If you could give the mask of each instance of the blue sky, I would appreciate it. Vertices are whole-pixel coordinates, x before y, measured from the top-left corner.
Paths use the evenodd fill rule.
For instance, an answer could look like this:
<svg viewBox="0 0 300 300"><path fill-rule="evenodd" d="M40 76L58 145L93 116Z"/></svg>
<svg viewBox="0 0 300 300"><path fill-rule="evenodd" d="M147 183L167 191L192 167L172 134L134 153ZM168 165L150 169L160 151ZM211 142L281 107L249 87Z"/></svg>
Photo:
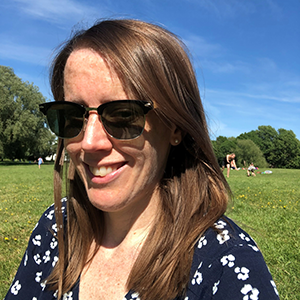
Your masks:
<svg viewBox="0 0 300 300"><path fill-rule="evenodd" d="M300 140L300 0L294 0L134 0L103 0L99 1L65 0L11 0L0 2L0 65L12 67L16 75L24 81L32 82L48 100L52 99L48 81L48 70L53 52L57 46L70 36L71 30L85 28L101 18L133 18L160 24L177 34L188 46L192 55L203 103L206 111L212 140L219 136L235 137L242 133L257 129L261 125L270 125L276 129L282 128L293 131Z"/></svg>

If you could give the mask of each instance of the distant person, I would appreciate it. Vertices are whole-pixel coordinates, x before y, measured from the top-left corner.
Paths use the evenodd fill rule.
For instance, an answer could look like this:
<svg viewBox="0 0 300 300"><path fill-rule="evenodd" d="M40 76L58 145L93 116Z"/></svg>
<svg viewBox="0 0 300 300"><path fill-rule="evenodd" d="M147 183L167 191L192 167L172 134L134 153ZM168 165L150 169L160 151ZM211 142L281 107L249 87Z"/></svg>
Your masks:
<svg viewBox="0 0 300 300"><path fill-rule="evenodd" d="M251 163L247 170L247 175L248 177L252 175L252 176L256 176L255 172L256 168L253 163Z"/></svg>
<svg viewBox="0 0 300 300"><path fill-rule="evenodd" d="M25 255L5 300L76 300L90 299L193 300L206 299L238 300L245 299L278 300L274 283L260 251L250 236L224 215L230 195L230 188L219 167L212 146L194 71L183 43L173 34L160 26L136 20L106 20L78 33L61 48L52 65L52 90L55 101L40 104L41 111L46 114L49 126L58 137L58 152L55 164L54 205L48 208L33 231ZM63 162L66 149L71 161L66 175L67 197L61 199Z"/></svg>
<svg viewBox="0 0 300 300"><path fill-rule="evenodd" d="M40 156L38 159L38 166L40 170L40 168L42 163L44 162L42 158Z"/></svg>
<svg viewBox="0 0 300 300"><path fill-rule="evenodd" d="M235 154L233 153L226 155L223 160L222 165L222 171L223 173L225 166L227 169L227 178L229 178L229 175L231 166L233 166L234 169L239 170L236 165L235 160Z"/></svg>
<svg viewBox="0 0 300 300"><path fill-rule="evenodd" d="M231 169L236 170L240 170L240 168L237 168L235 161L236 160L232 160L231 163Z"/></svg>

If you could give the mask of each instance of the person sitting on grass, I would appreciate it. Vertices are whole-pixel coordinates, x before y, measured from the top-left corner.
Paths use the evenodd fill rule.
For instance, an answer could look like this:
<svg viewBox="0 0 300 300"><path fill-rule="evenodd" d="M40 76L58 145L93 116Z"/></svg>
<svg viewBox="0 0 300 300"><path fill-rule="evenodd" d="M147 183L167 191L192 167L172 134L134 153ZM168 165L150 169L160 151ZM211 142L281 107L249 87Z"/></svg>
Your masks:
<svg viewBox="0 0 300 300"><path fill-rule="evenodd" d="M241 169L237 167L234 159L233 161L232 159L231 164L231 169L234 170L239 170Z"/></svg>
<svg viewBox="0 0 300 300"><path fill-rule="evenodd" d="M247 175L248 177L252 175L252 176L256 176L255 171L256 169L253 163L251 163L247 170Z"/></svg>

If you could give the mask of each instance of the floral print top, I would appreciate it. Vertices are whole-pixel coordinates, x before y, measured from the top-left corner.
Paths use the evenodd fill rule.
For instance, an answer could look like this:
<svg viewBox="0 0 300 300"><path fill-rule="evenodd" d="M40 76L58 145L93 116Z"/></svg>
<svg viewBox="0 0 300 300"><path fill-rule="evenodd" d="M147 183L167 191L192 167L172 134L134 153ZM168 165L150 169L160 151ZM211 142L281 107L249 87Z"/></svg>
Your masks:
<svg viewBox="0 0 300 300"><path fill-rule="evenodd" d="M185 297L178 297L173 300L204 300L208 299L219 300L268 300L279 299L278 293L275 284L260 252L257 246L250 236L228 218L224 217L217 221L215 225L219 232L209 228L196 244L190 275L190 280ZM30 238L28 246L13 282L4 300L53 300L57 299L57 292L48 290L45 281L58 260L58 248L57 241L54 235L57 230L54 214L54 209L53 205L47 209L34 229ZM62 300L78 300L79 290L79 281L68 293L64 294ZM140 300L138 293L130 291L124 296L123 300ZM65 202L66 198L61 200Z"/></svg>

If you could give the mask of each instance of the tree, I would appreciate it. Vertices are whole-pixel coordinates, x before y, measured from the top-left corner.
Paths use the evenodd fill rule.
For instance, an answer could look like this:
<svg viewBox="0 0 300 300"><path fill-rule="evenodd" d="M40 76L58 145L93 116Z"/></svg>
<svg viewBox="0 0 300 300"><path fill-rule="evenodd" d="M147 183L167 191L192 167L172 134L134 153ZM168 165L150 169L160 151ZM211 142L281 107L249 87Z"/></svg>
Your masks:
<svg viewBox="0 0 300 300"><path fill-rule="evenodd" d="M268 165L261 150L260 149L252 140L248 139L238 139L237 142L236 155L238 158L237 164L247 167L253 162L256 167L258 167L263 168L268 166Z"/></svg>
<svg viewBox="0 0 300 300"><path fill-rule="evenodd" d="M271 162L274 167L285 168L300 168L300 141L296 137L296 136L292 130L278 129L278 137L275 139L271 149L270 150L269 158Z"/></svg>
<svg viewBox="0 0 300 300"><path fill-rule="evenodd" d="M251 140L257 145L260 147L260 139L258 133L258 131L256 130L251 130L253 131L243 133L238 136L237 139L246 140Z"/></svg>
<svg viewBox="0 0 300 300"><path fill-rule="evenodd" d="M24 159L30 156L47 156L53 152L53 145L55 140L54 136L45 125L45 119L39 111L38 105L46 100L35 85L24 82L14 74L13 69L4 66L0 66L0 154L2 158L17 159Z"/></svg>
<svg viewBox="0 0 300 300"><path fill-rule="evenodd" d="M213 148L218 161L220 165L221 165L224 159L224 158L227 154L235 152L236 146L236 138L232 137L228 138L223 136L218 136L220 137L217 137L216 141L212 141Z"/></svg>
<svg viewBox="0 0 300 300"><path fill-rule="evenodd" d="M273 127L269 126L259 126L257 130L253 130L247 133L244 133L238 136L237 139L245 139L252 140L260 149L262 151L265 158L268 163L271 164L270 156L270 152L273 147L273 144L277 137L278 137L278 133Z"/></svg>
<svg viewBox="0 0 300 300"><path fill-rule="evenodd" d="M278 137L278 133L273 127L269 126L258 126L257 134L258 134L259 141L258 145L262 151L266 159L269 164L272 164L272 159L270 156L271 152L273 148L274 143Z"/></svg>
<svg viewBox="0 0 300 300"><path fill-rule="evenodd" d="M246 132L240 135L235 139L230 137L230 141L235 143L236 147L235 151L237 156L236 161L239 166L245 159L248 164L251 160L260 166L262 166L266 163L261 159L261 154L262 153L267 163L273 167L286 168L300 168L300 142L296 137L292 130L279 129L277 132L272 126L259 126L257 130L253 130L247 133ZM223 149L233 149L229 146L234 144L228 144L229 142L226 137L220 136L214 141L212 141L216 155L219 159L223 157ZM257 150L257 146L261 150L261 153ZM230 150L230 152L234 152L234 150ZM252 144L248 141L254 142Z"/></svg>

